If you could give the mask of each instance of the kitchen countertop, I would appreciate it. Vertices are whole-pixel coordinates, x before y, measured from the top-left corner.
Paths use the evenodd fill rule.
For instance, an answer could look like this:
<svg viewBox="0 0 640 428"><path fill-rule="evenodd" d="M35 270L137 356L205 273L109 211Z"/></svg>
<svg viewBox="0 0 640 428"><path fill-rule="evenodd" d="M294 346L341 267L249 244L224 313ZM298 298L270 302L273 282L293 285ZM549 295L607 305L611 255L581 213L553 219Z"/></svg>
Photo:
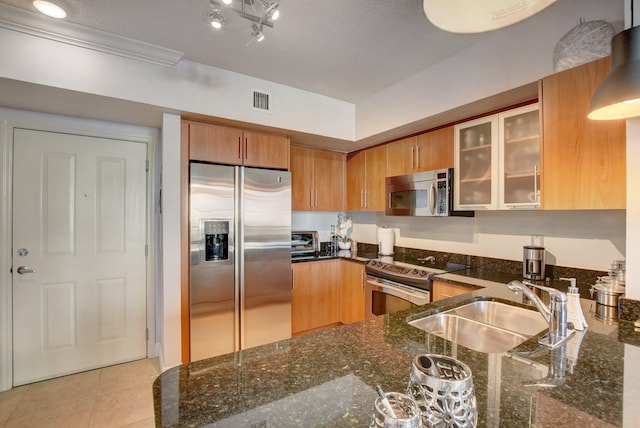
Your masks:
<svg viewBox="0 0 640 428"><path fill-rule="evenodd" d="M441 275L446 280L469 283L484 287L471 293L416 308L275 343L184 365L167 370L158 377L153 387L157 427L235 426L260 427L368 427L376 395L375 386L379 384L386 391L406 391L412 359L419 354L435 353L454 357L471 367L477 400L478 426L515 426L609 427L634 426L638 419L632 420L633 408L640 399L640 382L624 382L625 376L634 379L633 374L640 371L640 359L625 358L625 354L637 355L640 333L636 333L632 323L606 324L588 314L594 302L583 298L581 302L590 327L578 340L563 348L569 359L559 352L538 348L536 336L508 353L490 354L473 351L410 326L406 319L459 306L465 300L480 296L520 303L523 297L514 295L502 284L473 276L465 271ZM549 375L565 372L560 386L548 387L527 385ZM558 355L562 355L563 366L558 364Z"/></svg>

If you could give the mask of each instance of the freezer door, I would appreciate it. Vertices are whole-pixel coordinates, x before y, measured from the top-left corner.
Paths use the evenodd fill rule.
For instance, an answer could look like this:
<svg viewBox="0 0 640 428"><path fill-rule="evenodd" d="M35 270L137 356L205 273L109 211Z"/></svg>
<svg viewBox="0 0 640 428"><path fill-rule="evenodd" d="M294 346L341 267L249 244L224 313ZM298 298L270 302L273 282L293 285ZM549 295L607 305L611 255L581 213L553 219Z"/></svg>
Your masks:
<svg viewBox="0 0 640 428"><path fill-rule="evenodd" d="M244 276L241 282L241 299L243 310L241 314L241 348L248 348L281 340L291 338L291 176L289 172L247 168L243 168L240 204L243 222L240 231L243 241L241 259L244 263Z"/></svg>
<svg viewBox="0 0 640 428"><path fill-rule="evenodd" d="M234 211L235 207L235 173L233 167L195 163L190 164L190 235L191 255L190 278L190 344L191 362L231 352L239 348L239 316L236 303L239 297L235 285L235 257L236 249L234 245L235 223ZM226 253L214 246L228 238Z"/></svg>

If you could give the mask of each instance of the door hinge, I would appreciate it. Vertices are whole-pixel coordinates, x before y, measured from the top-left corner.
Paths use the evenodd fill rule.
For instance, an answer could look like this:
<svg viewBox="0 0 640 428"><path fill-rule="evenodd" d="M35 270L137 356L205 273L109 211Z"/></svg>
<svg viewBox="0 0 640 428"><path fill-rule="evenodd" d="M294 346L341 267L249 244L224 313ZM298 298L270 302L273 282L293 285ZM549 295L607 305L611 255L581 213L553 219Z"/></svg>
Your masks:
<svg viewBox="0 0 640 428"><path fill-rule="evenodd" d="M148 342L149 339L149 330L147 327L145 330L145 337Z"/></svg>
<svg viewBox="0 0 640 428"><path fill-rule="evenodd" d="M146 160L146 162L145 171L148 172L150 167L150 163L149 160Z"/></svg>

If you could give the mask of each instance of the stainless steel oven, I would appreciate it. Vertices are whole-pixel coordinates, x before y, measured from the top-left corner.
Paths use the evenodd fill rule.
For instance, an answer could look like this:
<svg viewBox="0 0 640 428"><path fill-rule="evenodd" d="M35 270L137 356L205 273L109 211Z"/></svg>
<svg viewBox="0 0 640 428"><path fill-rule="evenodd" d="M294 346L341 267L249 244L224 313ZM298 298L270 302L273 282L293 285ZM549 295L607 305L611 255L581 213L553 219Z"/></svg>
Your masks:
<svg viewBox="0 0 640 428"><path fill-rule="evenodd" d="M365 319L371 319L381 315L391 313L430 303L431 299L430 292L432 274L426 271L382 262L378 260L371 260L365 267L366 274L365 287Z"/></svg>

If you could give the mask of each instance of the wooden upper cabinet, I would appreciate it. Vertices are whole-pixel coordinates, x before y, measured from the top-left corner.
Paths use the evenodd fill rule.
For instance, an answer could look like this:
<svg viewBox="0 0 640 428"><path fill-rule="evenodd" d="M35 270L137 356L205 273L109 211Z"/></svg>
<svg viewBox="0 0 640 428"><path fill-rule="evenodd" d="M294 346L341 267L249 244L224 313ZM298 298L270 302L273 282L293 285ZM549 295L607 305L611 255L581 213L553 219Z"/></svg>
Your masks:
<svg viewBox="0 0 640 428"><path fill-rule="evenodd" d="M387 175L387 146L379 146L366 151L366 176L365 199L365 211L385 211L385 179Z"/></svg>
<svg viewBox="0 0 640 428"><path fill-rule="evenodd" d="M292 210L343 211L345 207L346 154L342 153L295 146L291 146L292 201Z"/></svg>
<svg viewBox="0 0 640 428"><path fill-rule="evenodd" d="M454 141L454 134L453 125L443 128L428 132L415 136L396 141L387 145L388 167L387 172L387 176L391 176L407 174L415 172L435 170L453 167Z"/></svg>
<svg viewBox="0 0 640 428"><path fill-rule="evenodd" d="M244 131L244 142L243 155L244 153L243 165L250 166L266 167L286 170L289 169L289 151L290 147L288 137L278 135L249 131Z"/></svg>
<svg viewBox="0 0 640 428"><path fill-rule="evenodd" d="M347 211L364 211L364 193L366 178L366 172L365 163L366 151L361 151L352 155L347 158L347 183L346 187Z"/></svg>
<svg viewBox="0 0 640 428"><path fill-rule="evenodd" d="M594 121L587 118L592 95L610 69L609 57L592 62L545 77L542 82L543 137L542 192L542 208L549 210L580 209L626 209L626 121Z"/></svg>
<svg viewBox="0 0 640 428"><path fill-rule="evenodd" d="M346 167L346 154L324 150L314 150L314 165L313 169L314 173L313 178L315 190L315 210L330 211L343 211L345 206L345 189Z"/></svg>
<svg viewBox="0 0 640 428"><path fill-rule="evenodd" d="M417 136L417 171L426 171L449 168L453 168L454 164L454 130L453 125L440 129L421 134Z"/></svg>
<svg viewBox="0 0 640 428"><path fill-rule="evenodd" d="M417 137L413 136L387 144L388 168L388 176L394 176L408 174L416 171L416 165Z"/></svg>
<svg viewBox="0 0 640 428"><path fill-rule="evenodd" d="M249 131L223 126L191 121L185 121L187 125L187 131L189 146L189 159L217 163L252 166L280 169L289 169L289 141L287 137L265 133Z"/></svg>
<svg viewBox="0 0 640 428"><path fill-rule="evenodd" d="M231 164L242 164L242 159L241 143L242 139L242 130L238 129L196 122L187 121L188 129L189 153L189 159L193 160Z"/></svg>
<svg viewBox="0 0 640 428"><path fill-rule="evenodd" d="M387 146L379 146L358 152L351 156L347 161L347 211L385 211L385 179L387 175Z"/></svg>
<svg viewBox="0 0 640 428"><path fill-rule="evenodd" d="M314 206L315 198L313 186L313 173L314 169L313 162L313 149L295 146L290 146L290 166L292 186L292 210L313 210Z"/></svg>

